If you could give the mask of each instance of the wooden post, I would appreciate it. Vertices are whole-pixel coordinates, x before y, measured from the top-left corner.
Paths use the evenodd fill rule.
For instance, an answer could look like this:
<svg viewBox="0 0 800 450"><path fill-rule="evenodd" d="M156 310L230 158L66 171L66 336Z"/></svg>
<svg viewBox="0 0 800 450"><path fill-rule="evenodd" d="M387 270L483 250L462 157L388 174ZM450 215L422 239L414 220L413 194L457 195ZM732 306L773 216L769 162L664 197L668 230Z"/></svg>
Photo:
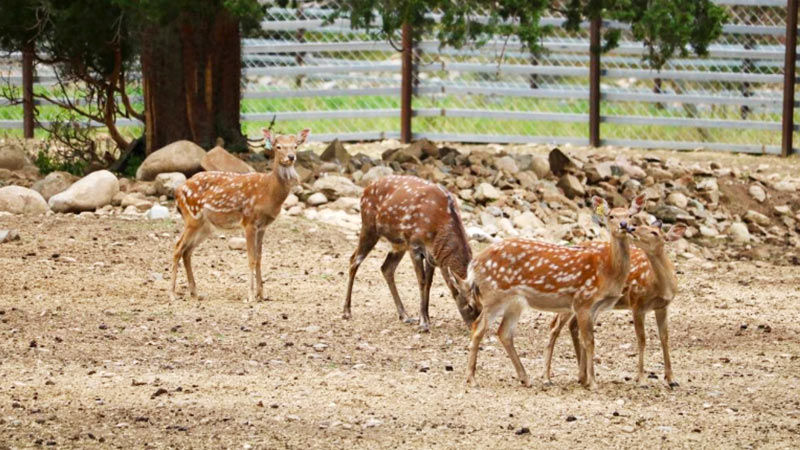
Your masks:
<svg viewBox="0 0 800 450"><path fill-rule="evenodd" d="M34 50L32 44L26 44L22 54L22 84L23 116L23 130L25 138L33 138L34 134L34 111L33 88L33 54Z"/></svg>
<svg viewBox="0 0 800 450"><path fill-rule="evenodd" d="M590 79L589 94L589 145L595 147L600 146L600 79L601 71L600 67L601 45L600 41L601 17L598 16L591 19L590 28L590 70L589 75Z"/></svg>
<svg viewBox="0 0 800 450"><path fill-rule="evenodd" d="M412 104L413 52L412 33L410 24L406 22L402 28L402 68L401 91L401 141L405 143L411 142L412 138L411 120L412 114Z"/></svg>
<svg viewBox="0 0 800 450"><path fill-rule="evenodd" d="M791 155L793 148L793 132L794 122L793 118L794 110L795 73L797 36L798 0L787 0L786 34L785 47L784 82L782 124L782 144L781 155L785 157Z"/></svg>

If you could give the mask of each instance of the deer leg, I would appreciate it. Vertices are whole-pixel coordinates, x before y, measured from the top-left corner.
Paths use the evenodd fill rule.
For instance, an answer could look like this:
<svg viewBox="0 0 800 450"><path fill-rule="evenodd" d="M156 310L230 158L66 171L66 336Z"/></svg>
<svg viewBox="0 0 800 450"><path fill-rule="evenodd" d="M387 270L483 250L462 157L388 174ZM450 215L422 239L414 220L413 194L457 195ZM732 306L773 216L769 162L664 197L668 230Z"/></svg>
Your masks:
<svg viewBox="0 0 800 450"><path fill-rule="evenodd" d="M387 283L396 306L397 312L401 321L408 323L414 322L414 320L408 317L398 293L394 278L395 271L399 263L402 259L406 251L389 252L381 268L381 270Z"/></svg>
<svg viewBox="0 0 800 450"><path fill-rule="evenodd" d="M556 341L563 327L572 315L565 313L560 313L555 315L550 324L549 340L547 349L546 350L544 378L547 384L551 383L551 365L553 352Z"/></svg>
<svg viewBox="0 0 800 450"><path fill-rule="evenodd" d="M576 359L580 370L580 368L582 363L585 359L585 355L582 347L580 341L579 333L579 329L576 316L572 315L568 323L568 327L570 332L571 338L576 356ZM585 372L579 372L579 381L582 385L585 381Z"/></svg>
<svg viewBox="0 0 800 450"><path fill-rule="evenodd" d="M646 335L644 325L644 313L637 309L633 309L633 319L637 342L637 351L638 355L637 370L637 383L641 385L645 384L644 367L644 356L646 344Z"/></svg>
<svg viewBox="0 0 800 450"><path fill-rule="evenodd" d="M358 247L351 256L349 270L349 276L345 301L343 307L343 318L348 320L351 316L351 298L353 285L355 276L360 265L377 243L379 236L374 230L364 227L363 226L360 235Z"/></svg>
<svg viewBox="0 0 800 450"><path fill-rule="evenodd" d="M199 227L188 224L187 223L181 235L174 245L173 258L171 270L171 283L170 300L174 301L176 296L177 275L179 263L183 258L185 267L186 265L186 260L184 256L187 251L191 246L196 234L199 230ZM193 277L189 276L190 264L187 268L187 277L191 280L190 287L193 283Z"/></svg>
<svg viewBox="0 0 800 450"><path fill-rule="evenodd" d="M663 353L665 373L665 378L670 387L676 387L680 385L674 381L671 365L671 361L669 351L669 341L667 321L667 309L665 308L655 310L655 313L659 336L661 343Z"/></svg>
<svg viewBox="0 0 800 450"><path fill-rule="evenodd" d="M256 236L256 261L255 270L256 292L255 296L258 301L263 300L263 281L261 273L262 254L263 240L265 232L265 228L262 228L257 231Z"/></svg>
<svg viewBox="0 0 800 450"><path fill-rule="evenodd" d="M482 340L488 328L489 317L488 310L484 309L472 325L472 329L469 349L468 366L467 384L477 386L474 376L477 362L477 354Z"/></svg>
<svg viewBox="0 0 800 450"><path fill-rule="evenodd" d="M514 333L515 328L521 314L521 304L515 303L507 308L504 314L503 319L498 330L498 337L509 356L516 371L518 380L526 387L531 387L530 380L515 349L513 341Z"/></svg>
<svg viewBox="0 0 800 450"><path fill-rule="evenodd" d="M594 354L594 340L592 315L590 311L586 310L580 310L576 314L581 340L581 345L583 349L584 355L581 361L580 365L585 377L584 385L591 390L595 387L594 366L593 362Z"/></svg>
<svg viewBox="0 0 800 450"><path fill-rule="evenodd" d="M191 263L191 258L194 251L199 244L208 237L210 231L209 227L204 225L197 230L188 240L183 253L183 260L186 272L187 272L187 278L190 295L192 299L198 299L195 280Z"/></svg>
<svg viewBox="0 0 800 450"><path fill-rule="evenodd" d="M429 331L429 326L430 322L429 315L429 302L430 286L432 282L435 267L425 261L425 257L423 252L412 250L412 257L420 291L420 314L419 325L423 332Z"/></svg>
<svg viewBox="0 0 800 450"><path fill-rule="evenodd" d="M255 277L256 259L256 239L257 231L254 225L250 224L245 227L246 244L248 257L249 275L250 286L248 296L248 301L252 303L255 299L256 283Z"/></svg>

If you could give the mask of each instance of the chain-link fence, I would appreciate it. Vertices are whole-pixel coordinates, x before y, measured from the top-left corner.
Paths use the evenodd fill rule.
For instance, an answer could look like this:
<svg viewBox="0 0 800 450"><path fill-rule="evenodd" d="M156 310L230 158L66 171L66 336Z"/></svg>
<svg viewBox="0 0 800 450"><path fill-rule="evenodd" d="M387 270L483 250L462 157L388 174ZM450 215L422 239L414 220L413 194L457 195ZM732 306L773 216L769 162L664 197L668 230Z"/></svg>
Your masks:
<svg viewBox="0 0 800 450"><path fill-rule="evenodd" d="M670 148L703 148L761 153L780 153L786 0L714 0L729 12L723 35L710 47L708 57L677 57L655 72L643 62L643 44L633 41L626 25L605 21L603 27L621 27L623 35L619 48L601 56L601 144ZM331 2L301 2L301 8L270 8L262 25L266 37L244 40L242 119L246 133L253 136L274 118L278 129L289 133L310 125L317 139L365 140L400 137L401 89L401 36L388 40L351 28L347 17L332 18ZM554 14L541 20L551 27L543 39L544 53L534 57L513 39L495 39L478 48L450 49L425 36L414 44L412 77L413 93L413 136L441 140L479 142L542 142L588 144L589 129L589 24L576 33L567 33L560 26L564 18ZM19 106L0 107L0 123L15 127L22 115Z"/></svg>

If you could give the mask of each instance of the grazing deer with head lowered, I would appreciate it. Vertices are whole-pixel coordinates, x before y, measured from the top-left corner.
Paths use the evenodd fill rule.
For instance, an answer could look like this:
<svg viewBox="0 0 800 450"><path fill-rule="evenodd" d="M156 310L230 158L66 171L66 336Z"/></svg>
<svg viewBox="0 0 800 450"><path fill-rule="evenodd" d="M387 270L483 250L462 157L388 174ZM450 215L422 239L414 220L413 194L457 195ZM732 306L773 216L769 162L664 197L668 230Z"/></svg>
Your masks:
<svg viewBox="0 0 800 450"><path fill-rule="evenodd" d="M455 280L448 275L452 273L465 277L472 254L454 197L445 188L414 176L388 176L372 183L364 191L360 202L362 223L358 246L350 260L349 277L343 315L346 320L351 317L351 298L354 279L360 265L382 236L392 244L392 250L385 259L381 269L395 303L400 320L410 322L396 288L394 277L395 270L407 251L411 254L419 286L421 299L419 325L426 332L429 328L428 304L435 267L440 267L446 282L454 297L463 320L470 325L478 313L469 306L468 299L459 293Z"/></svg>
<svg viewBox="0 0 800 450"><path fill-rule="evenodd" d="M637 197L629 209L616 208L609 211L606 201L595 197L593 202L597 212L606 218L611 239L605 251L597 251L580 246L564 246L523 238L507 239L491 245L475 257L469 267L466 281L458 279L461 292L469 295L482 312L473 324L469 352L467 382L473 385L479 345L492 320L498 315L502 315L498 336L514 365L519 381L530 387L530 380L516 352L513 341L515 327L525 305L544 311L571 313L576 315L580 332L581 348L584 353L580 370L582 383L591 388L595 382L593 361L594 351L594 324L599 313L613 306L621 296L630 268L629 234L633 229L630 223L632 216L639 212L644 202L644 196Z"/></svg>
<svg viewBox="0 0 800 450"><path fill-rule="evenodd" d="M672 373L669 351L667 321L667 309L677 292L677 281L674 268L665 250L665 241L674 241L680 238L687 229L683 224L673 225L665 236L661 229L661 222L657 221L649 226L638 227L633 234L635 246L639 247L631 250L631 268L626 284L623 296L614 307L616 310L632 310L638 348L638 361L637 382L641 385L644 381L644 352L646 344L646 336L644 328L644 317L647 312L654 311L663 353L666 383L671 387L677 386ZM579 346L577 321L571 313L563 313L556 316L551 323L550 338L546 354L545 378L549 383L553 348L563 326L568 323L579 364L582 353ZM591 246L600 252L605 244L601 243Z"/></svg>
<svg viewBox="0 0 800 450"><path fill-rule="evenodd" d="M263 129L264 137L274 151L273 170L269 173L250 173L204 172L198 173L178 188L175 193L176 203L185 223L184 231L175 245L173 256L171 298L175 298L176 280L179 260L183 258L191 297L196 298L196 287L191 265L192 252L211 232L214 227L225 229L243 227L245 234L250 273L249 301L262 298L261 257L262 245L265 228L281 213L281 207L298 177L294 167L296 148L306 141L310 130L305 129L296 135L273 135L269 130Z"/></svg>

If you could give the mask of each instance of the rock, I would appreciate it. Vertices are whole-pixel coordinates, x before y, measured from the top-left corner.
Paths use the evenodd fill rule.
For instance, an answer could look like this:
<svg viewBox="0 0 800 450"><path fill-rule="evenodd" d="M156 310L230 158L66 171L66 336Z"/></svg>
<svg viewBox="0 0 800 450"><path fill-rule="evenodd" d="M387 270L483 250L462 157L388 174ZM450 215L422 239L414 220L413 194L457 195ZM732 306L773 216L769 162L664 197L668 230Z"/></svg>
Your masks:
<svg viewBox="0 0 800 450"><path fill-rule="evenodd" d="M185 140L181 140L172 143L150 154L139 167L136 174L136 180L151 181L160 173L171 172L180 172L185 175L190 176L202 169L201 163L206 154L205 150L193 142Z"/></svg>
<svg viewBox="0 0 800 450"><path fill-rule="evenodd" d="M499 170L504 172L510 175L516 175L519 171L516 161L512 157L508 156L503 156L495 160L495 167Z"/></svg>
<svg viewBox="0 0 800 450"><path fill-rule="evenodd" d="M497 228L501 231L507 235L511 236L515 236L519 234L514 227L511 221L505 217L501 217L497 222Z"/></svg>
<svg viewBox="0 0 800 450"><path fill-rule="evenodd" d="M486 232L482 229L478 227L468 227L466 230L468 237L479 242L491 242L494 240L491 235Z"/></svg>
<svg viewBox="0 0 800 450"><path fill-rule="evenodd" d="M490 184L485 182L478 185L473 195L476 201L480 202L485 203L497 200L503 196L502 192Z"/></svg>
<svg viewBox="0 0 800 450"><path fill-rule="evenodd" d="M17 231L12 229L13 230L0 230L0 244L17 240L20 240L20 237Z"/></svg>
<svg viewBox="0 0 800 450"><path fill-rule="evenodd" d="M513 218L513 224L518 228L525 230L532 230L537 229L544 228L544 224L532 211L527 211Z"/></svg>
<svg viewBox="0 0 800 450"><path fill-rule="evenodd" d="M349 153L338 139L336 139L330 143L320 156L320 160L328 162L335 161L339 163L342 167L346 167L350 163L351 157Z"/></svg>
<svg viewBox="0 0 800 450"><path fill-rule="evenodd" d="M246 239L243 237L233 237L228 240L228 245L229 249L234 250L245 250L246 248Z"/></svg>
<svg viewBox="0 0 800 450"><path fill-rule="evenodd" d="M360 196L362 192L362 188L354 184L350 179L340 176L326 176L318 179L313 185L314 191L325 193L326 197L330 198L347 197L356 197Z"/></svg>
<svg viewBox="0 0 800 450"><path fill-rule="evenodd" d="M285 200L282 205L284 209L288 209L298 204L299 202L299 198L294 194L289 194Z"/></svg>
<svg viewBox="0 0 800 450"><path fill-rule="evenodd" d="M766 190L761 186L757 184L753 184L749 186L748 192L757 202L762 203L766 200L767 194Z"/></svg>
<svg viewBox="0 0 800 450"><path fill-rule="evenodd" d="M200 164L203 169L207 171L216 171L240 173L254 173L255 169L240 159L230 153L221 147L217 146L212 149L203 155Z"/></svg>
<svg viewBox="0 0 800 450"><path fill-rule="evenodd" d="M700 234L705 237L715 237L719 234L716 229L713 228L705 225L700 225L699 230Z"/></svg>
<svg viewBox="0 0 800 450"><path fill-rule="evenodd" d="M154 204L147 212L146 215L147 219L152 220L157 220L168 219L170 216L170 212L168 208L158 204Z"/></svg>
<svg viewBox="0 0 800 450"><path fill-rule="evenodd" d="M543 179L551 172L550 163L547 159L540 155L533 155L531 162L531 170L536 174L539 179Z"/></svg>
<svg viewBox="0 0 800 450"><path fill-rule="evenodd" d="M61 171L56 171L50 173L44 178L34 183L32 188L41 194L44 199L48 200L53 196L69 188L78 178L70 173Z"/></svg>
<svg viewBox="0 0 800 450"><path fill-rule="evenodd" d="M119 191L119 181L112 173L106 170L102 170L93 172L77 181L65 191L55 195L49 199L49 204L52 210L56 212L71 212L92 211L111 203L112 199Z"/></svg>
<svg viewBox="0 0 800 450"><path fill-rule="evenodd" d="M0 146L0 168L13 171L23 169L25 166L27 161L24 149L16 146L12 146L5 144L7 145Z"/></svg>
<svg viewBox="0 0 800 450"><path fill-rule="evenodd" d="M733 222L728 229L728 233L731 237L734 242L743 243L750 242L752 238L746 224L742 222Z"/></svg>
<svg viewBox="0 0 800 450"><path fill-rule="evenodd" d="M394 171L390 167L384 166L376 166L369 169L363 176L359 181L359 185L366 186L373 182L377 180L394 174Z"/></svg>
<svg viewBox="0 0 800 450"><path fill-rule="evenodd" d="M666 202L668 204L679 208L684 209L688 206L688 198L683 194L679 192L673 192L667 197Z"/></svg>
<svg viewBox="0 0 800 450"><path fill-rule="evenodd" d="M318 192L313 194L306 199L306 203L311 206L318 206L329 202L327 198L322 192Z"/></svg>
<svg viewBox="0 0 800 450"><path fill-rule="evenodd" d="M680 216L688 216L688 213L684 210L675 206L669 205L659 205L655 210L651 212L654 216L666 223L675 223Z"/></svg>
<svg viewBox="0 0 800 450"><path fill-rule="evenodd" d="M557 186L563 190L567 198L572 199L576 197L583 197L585 193L584 187L578 178L571 174L564 174L559 180Z"/></svg>
<svg viewBox="0 0 800 450"><path fill-rule="evenodd" d="M379 426L382 424L382 421L373 418L369 418L364 424L364 428L371 428Z"/></svg>
<svg viewBox="0 0 800 450"><path fill-rule="evenodd" d="M718 183L715 178L707 178L696 184L696 189L699 191L711 192L715 192L719 190Z"/></svg>
<svg viewBox="0 0 800 450"><path fill-rule="evenodd" d="M37 215L46 213L50 210L49 206L41 194L34 190L20 186L12 185L0 188L0 211L15 214Z"/></svg>
<svg viewBox="0 0 800 450"><path fill-rule="evenodd" d="M774 206L774 210L777 215L782 216L791 216L792 214L792 210L790 206L788 205L776 205L778 206Z"/></svg>
<svg viewBox="0 0 800 450"><path fill-rule="evenodd" d="M569 168L581 168L582 164L567 155L557 148L551 150L548 156L549 166L551 172L556 176L560 176Z"/></svg>
<svg viewBox="0 0 800 450"><path fill-rule="evenodd" d="M332 209L346 211L354 213L360 211L360 201L358 198L348 197L342 197L327 205L326 207Z"/></svg>
<svg viewBox="0 0 800 450"><path fill-rule="evenodd" d="M176 189L186 182L186 176L180 172L172 172L168 173L161 173L156 176L154 184L156 193L159 195L165 195L170 199L174 198L174 194Z"/></svg>
<svg viewBox="0 0 800 450"><path fill-rule="evenodd" d="M744 214L743 218L746 222L750 222L755 223L759 225L765 226L770 225L771 221L770 218L765 215L753 210L749 210Z"/></svg>
<svg viewBox="0 0 800 450"><path fill-rule="evenodd" d="M780 192L793 192L797 191L797 185L794 183L789 181L783 180L784 181L779 181L773 184L772 188Z"/></svg>
<svg viewBox="0 0 800 450"><path fill-rule="evenodd" d="M533 171L521 171L516 175L518 181L520 185L523 189L531 190L535 186L538 181L538 177L536 175Z"/></svg>
<svg viewBox="0 0 800 450"><path fill-rule="evenodd" d="M139 193L133 193L129 194L124 194L120 202L120 206L124 209L128 208L130 206L134 206L138 211L143 212L149 210L153 205L153 201L147 199L143 194Z"/></svg>
<svg viewBox="0 0 800 450"><path fill-rule="evenodd" d="M309 217L325 223L343 228L352 231L359 231L361 226L360 216L355 214L348 214L347 212L339 210L322 209L317 212L316 217ZM307 217L309 211L306 211Z"/></svg>
<svg viewBox="0 0 800 450"><path fill-rule="evenodd" d="M611 178L613 174L612 171L612 167L613 163L609 161L603 162L587 166L585 171L587 178L590 183L595 184L601 181L607 180Z"/></svg>

